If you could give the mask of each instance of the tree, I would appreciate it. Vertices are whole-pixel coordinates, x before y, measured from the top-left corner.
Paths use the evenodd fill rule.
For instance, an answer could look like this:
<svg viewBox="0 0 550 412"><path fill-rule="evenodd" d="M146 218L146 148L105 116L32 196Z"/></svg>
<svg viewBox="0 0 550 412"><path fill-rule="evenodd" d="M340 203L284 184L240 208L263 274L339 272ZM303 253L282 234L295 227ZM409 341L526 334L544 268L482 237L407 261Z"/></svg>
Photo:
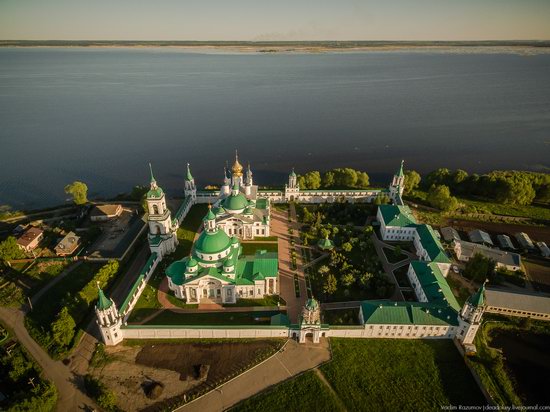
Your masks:
<svg viewBox="0 0 550 412"><path fill-rule="evenodd" d="M305 174L304 177L305 184L307 189L311 189L313 190L318 189L321 185L321 177L319 172L317 171L312 171Z"/></svg>
<svg viewBox="0 0 550 412"><path fill-rule="evenodd" d="M348 272L341 277L341 281L343 285L347 287L351 285L355 282L355 278L353 274L354 273Z"/></svg>
<svg viewBox="0 0 550 412"><path fill-rule="evenodd" d="M11 356L6 354L2 360L2 364L5 366L5 370L9 370L9 377L14 383L25 377L29 371L33 369L33 364L27 360L21 351L17 349Z"/></svg>
<svg viewBox="0 0 550 412"><path fill-rule="evenodd" d="M87 193L88 189L86 184L82 182L76 181L66 186L65 187L65 193L69 194L73 196L73 200L76 205L82 205L87 203Z"/></svg>
<svg viewBox="0 0 550 412"><path fill-rule="evenodd" d="M351 252L353 248L352 244L349 242L344 242L346 243L342 244L342 249L346 252Z"/></svg>
<svg viewBox="0 0 550 412"><path fill-rule="evenodd" d="M337 281L334 275L333 274L329 274L326 279L323 288L323 292L330 295L337 291Z"/></svg>
<svg viewBox="0 0 550 412"><path fill-rule="evenodd" d="M323 277L330 272L330 268L328 266L324 265L323 265L318 269L318 273Z"/></svg>
<svg viewBox="0 0 550 412"><path fill-rule="evenodd" d="M495 264L493 260L489 259L478 253L477 253L466 263L465 268L463 272L464 276L475 281L480 283L488 279L492 279L494 274Z"/></svg>
<svg viewBox="0 0 550 412"><path fill-rule="evenodd" d="M362 286L366 288L369 284L371 280L374 276L372 273L368 272L365 272L361 274L359 278L359 281Z"/></svg>
<svg viewBox="0 0 550 412"><path fill-rule="evenodd" d="M404 184L404 192L405 194L409 194L411 193L418 187L421 180L421 177L419 173L413 170L406 170L404 174L405 179Z"/></svg>
<svg viewBox="0 0 550 412"><path fill-rule="evenodd" d="M4 262L15 259L24 258L24 254L17 244L15 237L10 236L0 243L0 262Z"/></svg>
<svg viewBox="0 0 550 412"><path fill-rule="evenodd" d="M427 196L427 200L430 204L432 206L445 211L455 211L458 207L458 200L454 197L450 195L450 191L448 186L442 185L432 185L429 191Z"/></svg>
<svg viewBox="0 0 550 412"><path fill-rule="evenodd" d="M448 168L439 168L434 171L430 172L426 177L425 182L425 187L430 187L433 185L449 185L450 181L451 174Z"/></svg>
<svg viewBox="0 0 550 412"><path fill-rule="evenodd" d="M388 195L384 193L379 193L374 200L374 204L377 205L388 204L390 203L390 199Z"/></svg>
<svg viewBox="0 0 550 412"><path fill-rule="evenodd" d="M334 179L335 177L333 172L331 171L327 171L329 172L324 173L322 180L322 186L325 188L329 188L333 186L334 184Z"/></svg>
<svg viewBox="0 0 550 412"><path fill-rule="evenodd" d="M74 336L74 330L76 326L75 322L71 315L70 315L66 306L64 306L58 314L56 319L51 327L52 335L54 341L61 346L65 347L70 344Z"/></svg>
<svg viewBox="0 0 550 412"><path fill-rule="evenodd" d="M359 188L368 188L369 184L370 183L368 174L365 172L357 172L357 180L356 187Z"/></svg>

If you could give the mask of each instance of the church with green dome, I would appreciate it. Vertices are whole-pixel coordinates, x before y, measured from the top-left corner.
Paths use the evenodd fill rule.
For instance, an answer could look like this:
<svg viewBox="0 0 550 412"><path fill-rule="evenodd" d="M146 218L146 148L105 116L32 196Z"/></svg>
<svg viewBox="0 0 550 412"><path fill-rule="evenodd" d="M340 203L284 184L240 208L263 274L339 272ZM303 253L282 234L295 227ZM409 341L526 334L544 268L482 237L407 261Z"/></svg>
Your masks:
<svg viewBox="0 0 550 412"><path fill-rule="evenodd" d="M229 236L236 236L240 239L253 239L256 237L266 237L270 236L270 200L265 197L258 197L258 186L253 184L253 178L250 165L248 165L245 176L243 178L243 168L239 161L237 153L236 152L235 162L232 167L230 176L228 176L227 167L224 171L224 183L221 188L219 197L215 204L213 211L216 221L216 225Z"/></svg>
<svg viewBox="0 0 550 412"><path fill-rule="evenodd" d="M168 280L169 289L173 291L176 297L184 300L188 303L197 303L206 300L216 303L234 303L240 298L251 298L258 299L268 295L276 294L278 286L278 254L260 250L253 256L242 255L242 247L236 234L230 236L218 225L216 209L210 207L206 216L203 221L203 229L193 246L191 255L173 263L167 268L166 273Z"/></svg>

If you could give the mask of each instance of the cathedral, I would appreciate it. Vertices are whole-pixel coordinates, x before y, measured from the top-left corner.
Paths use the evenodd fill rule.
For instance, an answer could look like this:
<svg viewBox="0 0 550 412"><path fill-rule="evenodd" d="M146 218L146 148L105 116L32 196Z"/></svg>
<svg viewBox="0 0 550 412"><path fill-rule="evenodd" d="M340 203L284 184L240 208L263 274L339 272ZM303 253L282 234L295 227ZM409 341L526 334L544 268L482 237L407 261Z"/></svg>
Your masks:
<svg viewBox="0 0 550 412"><path fill-rule="evenodd" d="M231 173L228 177L227 167L224 171L224 181L220 191L219 199L216 202L212 211L215 217L217 227L224 231L229 236L235 236L241 239L247 240L251 240L257 237L266 237L270 236L270 201L266 198L258 197L258 186L253 184L252 172L249 164L243 179L243 167L240 163L236 152L235 161L231 169Z"/></svg>
<svg viewBox="0 0 550 412"><path fill-rule="evenodd" d="M199 303L205 300L217 303L235 303L238 298L262 298L266 295L277 294L278 270L278 258L277 253L271 253L264 250L258 250L254 256L242 255L242 249L239 239L235 236L230 237L217 225L217 217L210 206L208 212L203 221L203 229L193 246L191 255L173 263L167 268L166 273L170 290L174 291L176 297L184 300L188 303Z"/></svg>

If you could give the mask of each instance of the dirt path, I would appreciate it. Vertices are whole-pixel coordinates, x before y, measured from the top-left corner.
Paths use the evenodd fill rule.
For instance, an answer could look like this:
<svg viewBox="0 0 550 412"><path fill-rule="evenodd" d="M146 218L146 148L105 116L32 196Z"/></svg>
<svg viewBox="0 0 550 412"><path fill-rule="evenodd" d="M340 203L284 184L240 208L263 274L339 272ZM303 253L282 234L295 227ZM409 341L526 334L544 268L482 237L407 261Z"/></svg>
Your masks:
<svg viewBox="0 0 550 412"><path fill-rule="evenodd" d="M393 272L396 269L409 263L410 263L410 256L410 252L407 254L409 258L403 260L395 264L390 263L387 259L383 250L384 247L392 248L392 246L387 244L382 241L377 237L376 233L373 232L371 239L375 247L377 254L385 272L395 284L394 294L391 296L390 300L395 301L405 301L404 297L401 290L411 290L407 287L400 287L395 276Z"/></svg>
<svg viewBox="0 0 550 412"><path fill-rule="evenodd" d="M168 277L164 276L159 286L157 293L157 298L162 307L166 309L178 309L178 306L175 305L171 303L168 299L168 293L170 293L168 283Z"/></svg>
<svg viewBox="0 0 550 412"><path fill-rule="evenodd" d="M82 410L85 406L97 409L94 402L85 395L82 389L83 385L82 377L73 373L60 361L54 361L49 356L30 336L24 326L24 314L21 310L5 308L0 308L0 319L12 329L21 345L25 348L41 367L46 378L52 381L58 390L58 399L56 410L61 412Z"/></svg>
<svg viewBox="0 0 550 412"><path fill-rule="evenodd" d="M226 410L237 403L289 378L307 370L311 369L331 359L327 340L322 338L321 343L316 345L311 343L299 344L290 339L281 350L269 359L208 393L202 397L177 409L180 412L214 412Z"/></svg>
<svg viewBox="0 0 550 412"><path fill-rule="evenodd" d="M334 390L330 383L327 380L324 375L319 368L315 368L314 370L316 374L319 378L325 385L333 395L337 402L340 406L343 411L347 410L344 403L338 395Z"/></svg>

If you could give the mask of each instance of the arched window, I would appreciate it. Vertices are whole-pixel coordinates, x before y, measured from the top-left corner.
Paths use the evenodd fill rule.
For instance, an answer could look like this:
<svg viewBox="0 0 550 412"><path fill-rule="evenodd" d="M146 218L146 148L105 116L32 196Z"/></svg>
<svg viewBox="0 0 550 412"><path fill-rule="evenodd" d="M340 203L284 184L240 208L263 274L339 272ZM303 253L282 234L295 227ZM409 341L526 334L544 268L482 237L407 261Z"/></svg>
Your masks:
<svg viewBox="0 0 550 412"><path fill-rule="evenodd" d="M154 204L153 207L153 213L155 214L159 214L159 212L158 205Z"/></svg>

